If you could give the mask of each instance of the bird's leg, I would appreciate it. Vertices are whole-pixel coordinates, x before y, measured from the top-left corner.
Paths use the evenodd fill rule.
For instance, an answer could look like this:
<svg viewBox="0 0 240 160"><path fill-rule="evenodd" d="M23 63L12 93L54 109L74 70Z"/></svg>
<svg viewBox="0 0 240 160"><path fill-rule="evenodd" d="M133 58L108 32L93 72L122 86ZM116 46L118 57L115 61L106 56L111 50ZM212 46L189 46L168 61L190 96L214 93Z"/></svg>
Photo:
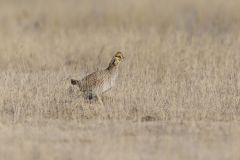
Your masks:
<svg viewBox="0 0 240 160"><path fill-rule="evenodd" d="M98 95L96 95L97 100L100 104L100 105L104 106L103 102L100 96Z"/></svg>
<svg viewBox="0 0 240 160"><path fill-rule="evenodd" d="M94 96L93 95L91 92L88 94L88 99L91 100L92 100Z"/></svg>
<svg viewBox="0 0 240 160"><path fill-rule="evenodd" d="M91 102L95 96L92 92L84 92L84 96L85 100L86 100L91 103Z"/></svg>
<svg viewBox="0 0 240 160"><path fill-rule="evenodd" d="M86 95L88 100L91 102L93 100L98 101L100 105L104 106L103 105L103 102L100 96L91 92L88 92Z"/></svg>

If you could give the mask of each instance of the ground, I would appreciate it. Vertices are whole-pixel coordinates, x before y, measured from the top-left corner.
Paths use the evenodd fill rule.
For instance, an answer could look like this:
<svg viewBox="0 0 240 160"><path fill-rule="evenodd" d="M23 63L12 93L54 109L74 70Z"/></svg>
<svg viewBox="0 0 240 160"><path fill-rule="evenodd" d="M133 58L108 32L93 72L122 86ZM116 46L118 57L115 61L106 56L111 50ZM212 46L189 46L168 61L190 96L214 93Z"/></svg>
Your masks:
<svg viewBox="0 0 240 160"><path fill-rule="evenodd" d="M239 52L240 40L240 3L234 0L226 1L221 0L201 1L174 0L169 2L154 0L131 0L114 1L106 0L101 1L93 0L22 0L0 0L0 7L0 136L0 152L1 158L6 160L17 159L107 159L165 159L184 160L189 159L212 160L239 159L240 133L240 56ZM120 71L115 88L102 96L104 106L85 101L76 87L70 85L70 78L79 79L96 70L106 67L116 51L122 51L127 59L120 65Z"/></svg>

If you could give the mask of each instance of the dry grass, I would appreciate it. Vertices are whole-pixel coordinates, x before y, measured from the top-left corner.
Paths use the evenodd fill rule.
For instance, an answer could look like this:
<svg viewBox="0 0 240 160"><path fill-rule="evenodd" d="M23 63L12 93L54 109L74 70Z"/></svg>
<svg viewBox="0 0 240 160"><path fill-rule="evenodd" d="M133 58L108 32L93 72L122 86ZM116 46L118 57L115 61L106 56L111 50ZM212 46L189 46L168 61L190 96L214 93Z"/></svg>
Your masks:
<svg viewBox="0 0 240 160"><path fill-rule="evenodd" d="M172 1L168 2L155 0L132 1L124 0L116 2L108 0L99 1L77 0L37 0L0 0L0 7L0 135L0 154L2 159L107 159L211 159L239 159L240 136L240 56L239 52L240 40L240 3L235 0L226 1L220 0L206 1ZM118 50L123 51L127 59L120 67L120 73L116 88L102 97L106 106L86 103L80 96L77 89L70 86L69 78L81 78L85 75L99 68L105 68L113 54Z"/></svg>

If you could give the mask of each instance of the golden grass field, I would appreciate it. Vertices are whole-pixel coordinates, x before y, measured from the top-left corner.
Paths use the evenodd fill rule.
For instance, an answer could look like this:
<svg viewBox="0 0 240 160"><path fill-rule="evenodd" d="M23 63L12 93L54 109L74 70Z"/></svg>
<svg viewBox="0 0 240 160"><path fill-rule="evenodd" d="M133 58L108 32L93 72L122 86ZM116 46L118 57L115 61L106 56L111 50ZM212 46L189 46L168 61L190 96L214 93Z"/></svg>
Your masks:
<svg viewBox="0 0 240 160"><path fill-rule="evenodd" d="M180 0L165 1L161 0L123 0L119 1L101 0L0 0L0 159L5 160L19 159L24 160L40 159L49 160L77 160L81 159L128 160L166 159L183 160L229 160L240 159L240 20L240 1L234 0L198 0L194 1ZM104 107L94 103L88 103L81 97L77 88L70 85L70 78L80 79L95 70L105 68L116 51L122 51L127 59L120 65L120 72L116 87L102 97L104 102Z"/></svg>

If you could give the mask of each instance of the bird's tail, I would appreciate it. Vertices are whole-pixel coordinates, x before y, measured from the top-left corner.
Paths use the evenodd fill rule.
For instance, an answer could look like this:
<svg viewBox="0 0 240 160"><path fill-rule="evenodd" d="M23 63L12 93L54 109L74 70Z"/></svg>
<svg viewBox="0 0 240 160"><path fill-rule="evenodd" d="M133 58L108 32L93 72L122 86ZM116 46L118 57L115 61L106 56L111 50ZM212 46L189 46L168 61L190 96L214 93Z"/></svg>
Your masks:
<svg viewBox="0 0 240 160"><path fill-rule="evenodd" d="M80 82L77 80L71 79L71 83L72 85L76 85Z"/></svg>

